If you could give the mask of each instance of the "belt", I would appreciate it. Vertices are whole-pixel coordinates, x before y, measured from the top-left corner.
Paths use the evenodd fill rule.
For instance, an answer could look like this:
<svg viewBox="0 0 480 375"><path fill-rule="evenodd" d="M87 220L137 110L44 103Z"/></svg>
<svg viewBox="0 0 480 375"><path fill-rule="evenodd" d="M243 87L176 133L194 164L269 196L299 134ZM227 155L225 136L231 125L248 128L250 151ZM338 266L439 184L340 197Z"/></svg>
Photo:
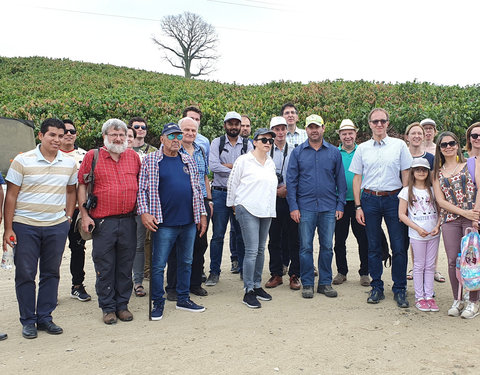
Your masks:
<svg viewBox="0 0 480 375"><path fill-rule="evenodd" d="M401 188L391 191L375 191L367 189L363 189L363 190L365 193L377 196L389 196L393 195L397 193L402 189Z"/></svg>
<svg viewBox="0 0 480 375"><path fill-rule="evenodd" d="M130 213L115 215L108 216L103 218L103 219L116 218L122 218L133 217L135 213L131 212Z"/></svg>
<svg viewBox="0 0 480 375"><path fill-rule="evenodd" d="M227 188L215 186L212 186L213 191L214 190L217 190L227 192Z"/></svg>

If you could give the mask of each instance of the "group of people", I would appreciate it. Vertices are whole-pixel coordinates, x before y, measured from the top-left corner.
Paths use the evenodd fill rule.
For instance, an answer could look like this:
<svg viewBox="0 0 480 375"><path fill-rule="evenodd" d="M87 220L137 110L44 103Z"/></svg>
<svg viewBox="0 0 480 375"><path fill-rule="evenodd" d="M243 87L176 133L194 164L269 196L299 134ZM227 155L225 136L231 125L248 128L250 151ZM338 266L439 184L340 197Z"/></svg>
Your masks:
<svg viewBox="0 0 480 375"><path fill-rule="evenodd" d="M72 297L84 302L91 299L84 286L85 241L79 232L90 233L96 278L95 288L105 324L133 320L128 305L132 292L140 298L148 294L142 284L145 276L151 277L152 320L162 320L166 298L176 302L176 309L202 313L206 309L192 300L189 295L206 296L209 292L201 286L213 287L219 282L226 229L230 222L231 272L239 273L244 287L243 303L252 309L273 298L262 287L265 249L268 241L270 279L263 285L269 290L283 284L283 276L288 273L290 290L300 290L303 298L314 298L314 290L331 298L338 297L333 286L347 281L346 240L351 227L358 243L360 285L372 288L366 302L378 303L385 298L382 278L385 238L381 219L386 223L392 255L393 298L401 309L409 306L406 293L408 248L412 246L415 305L420 311L438 311L433 290L440 231L443 235L454 301L447 314L471 319L479 314L478 294L472 291L465 301L457 299L456 259L464 229L472 225L478 229L479 211L476 201L475 173L480 179L480 167L468 170L457 136L450 132L440 133L435 144L436 124L430 119L408 125L405 140L388 137L389 115L383 108L374 108L367 117L373 138L359 145L355 142L358 129L350 119L343 120L338 131L340 145L335 146L324 139L325 123L320 115L307 116L304 130L298 127L298 109L288 102L266 128L258 128L250 140L251 122L249 117L233 111L224 116L224 134L211 142L199 133L202 113L197 107L186 107L179 122L166 124L161 133L159 150L145 142L148 128L146 119L135 117L127 123L111 118L102 125L103 146L86 152L76 146L76 128L72 121L49 118L41 124L38 147L15 157L6 177L7 189L4 211L4 252L9 246L15 249L15 283L23 337L36 338L38 329L57 335L64 331L51 318L57 303L60 264L67 237L71 251ZM480 155L480 122L467 129L467 150L469 158ZM208 279L203 271L210 219L213 225ZM319 255L316 264L313 255L315 229L318 233ZM331 261L335 252L337 274L333 278ZM40 273L37 297L35 279L38 265ZM168 263L167 285L164 289L164 271Z"/></svg>

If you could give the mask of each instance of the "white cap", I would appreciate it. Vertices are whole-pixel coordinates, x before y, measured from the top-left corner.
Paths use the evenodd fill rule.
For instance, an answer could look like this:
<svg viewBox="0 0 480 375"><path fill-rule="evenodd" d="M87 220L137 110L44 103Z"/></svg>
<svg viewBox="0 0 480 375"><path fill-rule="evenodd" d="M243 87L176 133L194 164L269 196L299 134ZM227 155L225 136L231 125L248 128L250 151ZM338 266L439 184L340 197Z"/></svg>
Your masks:
<svg viewBox="0 0 480 375"><path fill-rule="evenodd" d="M227 113L224 119L224 123L228 121L229 120L233 119L237 119L237 120L241 121L241 115L238 113L234 111L231 111Z"/></svg>
<svg viewBox="0 0 480 375"><path fill-rule="evenodd" d="M271 129L276 126L280 125L284 125L287 126L287 123L285 118L281 116L275 116L277 117L273 117L270 122L270 129Z"/></svg>
<svg viewBox="0 0 480 375"><path fill-rule="evenodd" d="M420 123L420 124L422 127L426 125L434 125L432 126L436 127L436 124L434 120L429 118L427 118L423 120Z"/></svg>
<svg viewBox="0 0 480 375"><path fill-rule="evenodd" d="M411 167L413 168L418 167L424 167L430 170L430 165L427 159L422 157L418 157L413 159Z"/></svg>

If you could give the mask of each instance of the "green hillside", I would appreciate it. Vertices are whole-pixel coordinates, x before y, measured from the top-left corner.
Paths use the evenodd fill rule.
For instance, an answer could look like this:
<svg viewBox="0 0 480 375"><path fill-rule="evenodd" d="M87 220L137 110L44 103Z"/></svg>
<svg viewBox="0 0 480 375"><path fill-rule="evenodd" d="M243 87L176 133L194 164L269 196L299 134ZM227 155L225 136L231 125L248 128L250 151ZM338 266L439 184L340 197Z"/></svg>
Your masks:
<svg viewBox="0 0 480 375"><path fill-rule="evenodd" d="M199 80L190 80L180 77L109 65L77 62L66 59L30 58L0 58L0 116L20 118L33 120L37 126L47 117L72 118L79 128L79 144L87 149L101 142L100 131L101 125L107 118L116 117L126 121L133 116L144 116L149 120L151 142L157 144L162 124L180 119L183 108L189 105L198 105L204 113L201 132L211 139L222 133L224 113L233 110L250 115L254 128L268 125L270 118L278 113L283 103L290 101L298 106L302 123L307 116L313 113L320 114L327 123L326 138L335 142L335 131L343 118L350 118L359 125L364 137L368 136L367 114L372 108L378 106L386 108L390 113L393 130L401 134L409 123L428 117L435 119L442 130L451 130L463 137L466 127L476 121L480 121L480 85L464 87L454 86L440 86L424 83L387 84L378 82L354 81L328 81L305 84L290 82L274 82L264 85L239 85Z"/></svg>

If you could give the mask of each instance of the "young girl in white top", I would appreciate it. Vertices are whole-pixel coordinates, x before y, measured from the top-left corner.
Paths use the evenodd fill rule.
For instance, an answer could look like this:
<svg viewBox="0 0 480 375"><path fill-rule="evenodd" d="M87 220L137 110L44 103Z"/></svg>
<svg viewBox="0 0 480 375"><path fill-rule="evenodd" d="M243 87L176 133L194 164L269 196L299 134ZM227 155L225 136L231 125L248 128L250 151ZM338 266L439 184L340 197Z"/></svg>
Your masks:
<svg viewBox="0 0 480 375"><path fill-rule="evenodd" d="M433 290L435 266L435 260L438 252L439 240L439 231L440 223L437 206L434 197L430 175L430 166L428 162L425 158L414 158L412 164L409 175L409 185L403 188L398 195L399 201L399 219L409 227L409 236L414 255L413 276L416 302L415 306L421 311L440 311L433 297Z"/></svg>

